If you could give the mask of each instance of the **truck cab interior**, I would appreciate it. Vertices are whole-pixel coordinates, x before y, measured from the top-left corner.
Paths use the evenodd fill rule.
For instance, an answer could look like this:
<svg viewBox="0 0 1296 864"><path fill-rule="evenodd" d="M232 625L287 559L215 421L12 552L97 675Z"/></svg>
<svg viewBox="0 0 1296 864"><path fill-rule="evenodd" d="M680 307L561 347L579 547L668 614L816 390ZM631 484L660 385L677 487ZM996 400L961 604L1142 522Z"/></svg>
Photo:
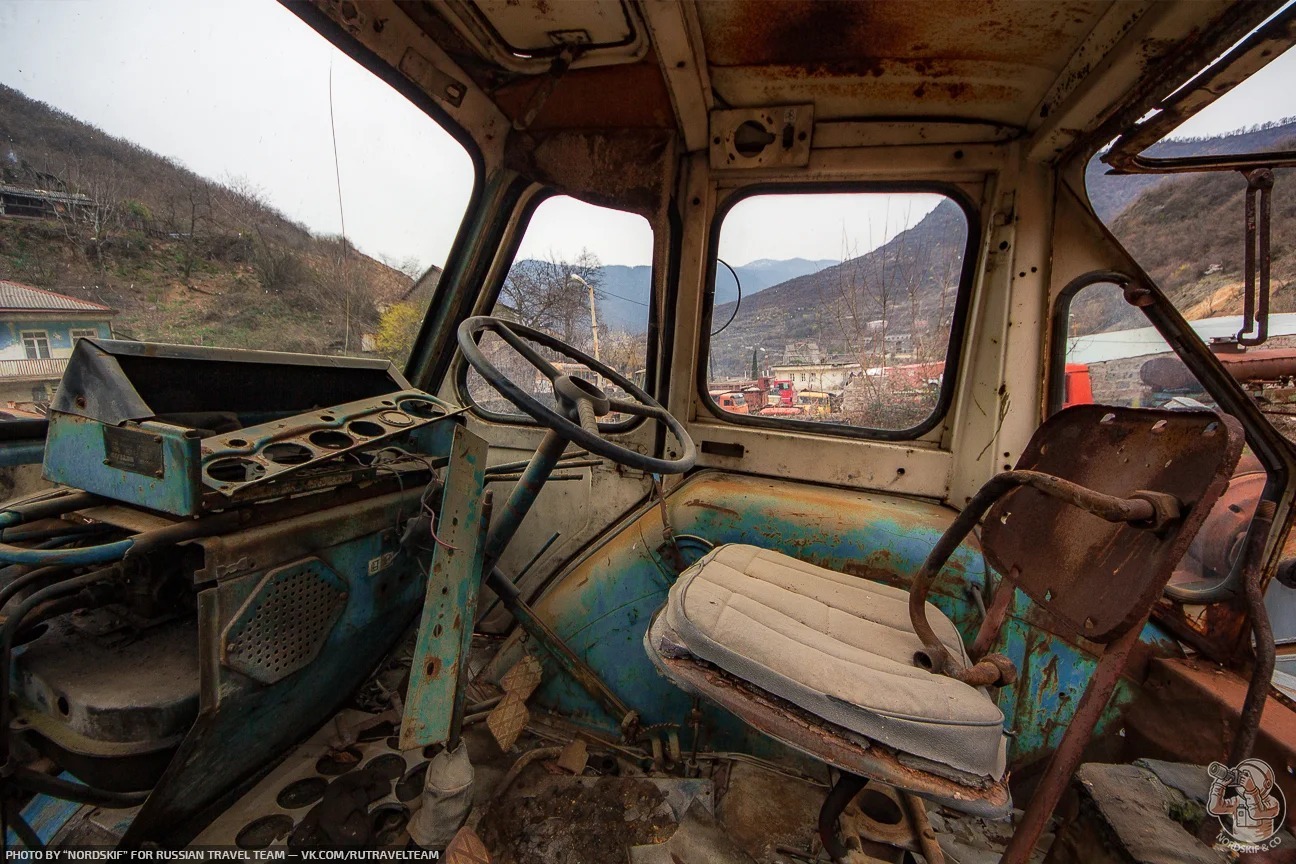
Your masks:
<svg viewBox="0 0 1296 864"><path fill-rule="evenodd" d="M473 194L402 371L385 361L81 338L50 406L49 419L5 432L4 463L38 462L51 488L3 505L0 730L7 846L438 848L450 861L899 862L1210 860L1294 844L1284 806L1264 833L1218 819L1211 784L1241 790L1240 765L1263 763L1262 801L1296 794L1296 705L1278 686L1271 611L1286 593L1296 454L1238 368L1263 361L1271 312L1269 192L1296 155L1287 151L1168 158L1147 149L1272 62L1296 40L1296 9L1276 2L1093 0L1067 3L547 0L311 0L285 8L448 131L472 158ZM1246 306L1241 331L1210 343L1095 213L1085 175L1096 157L1113 174L1222 172L1246 192ZM636 325L600 318L588 273L561 273L561 298L530 293L513 268L529 228L570 201L652 247L643 298L618 297ZM1086 315L1148 330L1195 398L1106 405L1070 352ZM762 291L737 261L771 232L843 237L841 259ZM840 227L851 218L878 235L858 249Z"/></svg>

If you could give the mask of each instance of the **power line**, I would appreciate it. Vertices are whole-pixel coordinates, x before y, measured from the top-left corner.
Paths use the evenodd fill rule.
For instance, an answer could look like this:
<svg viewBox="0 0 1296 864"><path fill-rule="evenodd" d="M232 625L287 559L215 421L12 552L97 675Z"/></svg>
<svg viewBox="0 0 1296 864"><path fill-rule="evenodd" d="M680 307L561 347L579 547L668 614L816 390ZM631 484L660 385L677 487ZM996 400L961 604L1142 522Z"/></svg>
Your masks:
<svg viewBox="0 0 1296 864"><path fill-rule="evenodd" d="M619 295L601 288L595 288L596 294L605 295L631 303L649 308L650 304Z"/></svg>

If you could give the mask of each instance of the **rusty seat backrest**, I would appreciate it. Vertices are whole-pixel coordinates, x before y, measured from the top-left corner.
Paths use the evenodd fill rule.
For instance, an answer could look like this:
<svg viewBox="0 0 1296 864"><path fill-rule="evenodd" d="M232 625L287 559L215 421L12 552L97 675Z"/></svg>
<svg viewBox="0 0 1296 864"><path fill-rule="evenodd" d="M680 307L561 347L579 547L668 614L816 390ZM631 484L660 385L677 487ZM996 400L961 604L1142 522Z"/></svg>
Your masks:
<svg viewBox="0 0 1296 864"><path fill-rule="evenodd" d="M1182 516L1161 533L1107 520L1025 485L1012 490L994 504L983 521L982 546L991 565L1049 613L1072 635L1109 643L1144 620L1211 508L1226 487L1240 457L1244 439L1240 424L1231 417L1208 411L1176 411L1085 405L1068 408L1052 416L1037 430L1015 467L1049 474L1105 494L1124 497L1140 491L1168 493L1182 503Z"/></svg>

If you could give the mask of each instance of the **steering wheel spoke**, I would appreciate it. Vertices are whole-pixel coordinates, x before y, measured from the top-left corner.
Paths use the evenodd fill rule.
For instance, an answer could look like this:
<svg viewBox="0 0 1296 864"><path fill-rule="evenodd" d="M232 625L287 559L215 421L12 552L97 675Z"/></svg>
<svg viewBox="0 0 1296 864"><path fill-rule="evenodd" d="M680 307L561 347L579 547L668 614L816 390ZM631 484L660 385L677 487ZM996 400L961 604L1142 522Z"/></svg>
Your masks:
<svg viewBox="0 0 1296 864"><path fill-rule="evenodd" d="M694 466L696 459L695 446L685 429L665 408L626 376L574 347L542 331L493 317L480 316L467 319L461 324L457 334L460 349L468 363L496 390L518 408L568 441L576 443L591 453L625 466L653 473L682 473ZM665 459L647 455L608 440L598 425L597 418L613 412L657 420L666 426L680 444L680 455L674 459ZM488 331L495 333L552 383L555 405L545 404L534 396L531 383L524 386L506 376L488 360L478 343L481 334ZM610 399L599 386L578 377L564 374L527 342L541 346L585 366L627 394L631 398Z"/></svg>

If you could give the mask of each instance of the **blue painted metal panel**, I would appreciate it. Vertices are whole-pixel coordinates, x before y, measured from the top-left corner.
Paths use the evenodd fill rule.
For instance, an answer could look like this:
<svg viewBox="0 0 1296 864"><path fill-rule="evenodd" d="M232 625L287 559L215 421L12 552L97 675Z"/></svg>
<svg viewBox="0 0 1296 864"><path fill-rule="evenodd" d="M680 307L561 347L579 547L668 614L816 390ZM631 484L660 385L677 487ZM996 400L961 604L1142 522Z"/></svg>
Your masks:
<svg viewBox="0 0 1296 864"><path fill-rule="evenodd" d="M675 532L703 537L715 544L743 542L781 551L812 563L906 589L930 549L956 514L951 508L917 500L707 472L693 477L670 495L670 513ZM645 723L685 722L692 699L658 675L643 652L642 637L649 620L663 605L675 573L660 552L661 519L655 502L614 528L608 538L534 604L537 611L627 704L640 711ZM1096 663L1091 653L1032 626L1036 611L1020 596L1001 637L1002 649L1023 671L1018 686L1005 690L1000 701L1006 715L1006 728L1016 731L1011 763L1016 767L1046 755L1055 747ZM988 573L975 539L968 540L955 553L935 583L930 600L953 621L968 643L980 625L980 615L968 589L975 585L985 591ZM616 723L540 651L533 652L545 663L546 678L536 697L538 704L609 733L615 733ZM725 749L769 750L769 742L714 706L703 706L712 746ZM1141 636L1156 654L1179 654L1177 644L1153 624ZM1123 681L1099 729L1106 728L1136 693ZM516 660L524 646L516 634L491 668L501 674Z"/></svg>
<svg viewBox="0 0 1296 864"><path fill-rule="evenodd" d="M439 538L445 545L438 544L433 556L411 668L400 737L401 749L406 750L448 741L456 709L461 712L466 665L481 582L485 534L482 516L483 487L487 453L486 442L463 426L456 426L439 517Z"/></svg>
<svg viewBox="0 0 1296 864"><path fill-rule="evenodd" d="M162 476L139 473L108 465L104 424L79 416L52 411L46 441L43 473L46 479L105 496L114 500L139 505L150 509L179 514L197 514L201 490L197 473L200 440L186 436L186 429L161 423L145 422L139 424L139 430L153 434L156 444L161 447Z"/></svg>

